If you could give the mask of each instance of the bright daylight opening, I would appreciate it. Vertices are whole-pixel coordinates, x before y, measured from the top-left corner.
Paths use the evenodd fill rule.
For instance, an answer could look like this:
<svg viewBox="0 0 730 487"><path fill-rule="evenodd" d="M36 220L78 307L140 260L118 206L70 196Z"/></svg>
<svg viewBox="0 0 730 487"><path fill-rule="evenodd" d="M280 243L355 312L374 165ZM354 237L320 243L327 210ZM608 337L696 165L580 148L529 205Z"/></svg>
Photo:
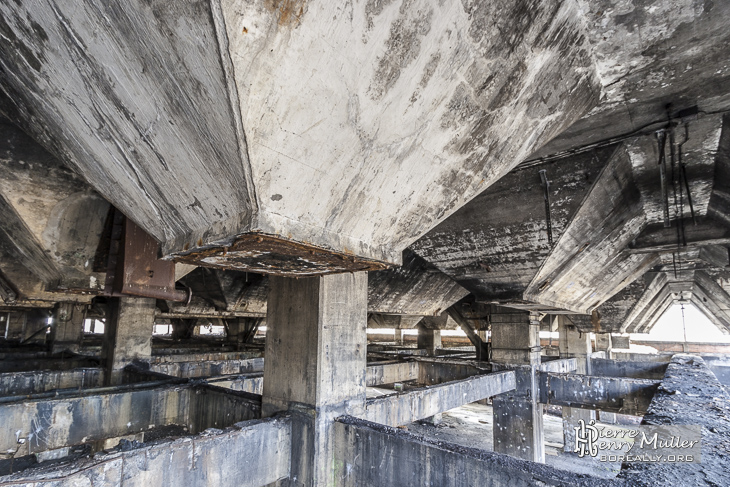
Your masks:
<svg viewBox="0 0 730 487"><path fill-rule="evenodd" d="M724 335L710 320L707 316L693 305L688 303L684 305L684 321L682 315L682 304L676 304L668 309L648 334L631 334L632 340L680 342L685 342L685 331L687 342L699 342L730 343L730 335Z"/></svg>

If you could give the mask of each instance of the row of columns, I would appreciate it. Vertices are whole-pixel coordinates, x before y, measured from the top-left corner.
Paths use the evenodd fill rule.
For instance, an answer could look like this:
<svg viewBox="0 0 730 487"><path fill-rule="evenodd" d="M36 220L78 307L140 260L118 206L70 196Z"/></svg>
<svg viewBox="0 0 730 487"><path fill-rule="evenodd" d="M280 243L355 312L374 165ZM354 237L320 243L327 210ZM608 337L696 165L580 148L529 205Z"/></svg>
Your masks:
<svg viewBox="0 0 730 487"><path fill-rule="evenodd" d="M271 277L267 317L266 363L263 389L262 414L265 418L285 411L292 416L293 446L290 485L318 485L331 483L334 473L334 419L342 415L362 415L365 407L367 344L367 273L361 272L298 279ZM495 370L514 369L518 385L514 391L494 397L494 450L498 452L537 462L544 462L543 407L539 402L537 374L540 365L539 316L534 313L495 307L492 316L492 359ZM111 300L111 308L104 339L103 352L108 372L107 383L120 383L122 368L132 361L149 359L151 355L151 327L154 322L155 299L128 296ZM579 359L579 373L589 373L591 343L588 334L582 334L561 317L559 323L561 356ZM77 341L76 330L82 330L83 312L73 304L58 307L55 314L58 325L55 333L60 343ZM419 328L419 345L433 353L441 346L439 329ZM566 426L575 422L582 411L565 408L564 419Z"/></svg>

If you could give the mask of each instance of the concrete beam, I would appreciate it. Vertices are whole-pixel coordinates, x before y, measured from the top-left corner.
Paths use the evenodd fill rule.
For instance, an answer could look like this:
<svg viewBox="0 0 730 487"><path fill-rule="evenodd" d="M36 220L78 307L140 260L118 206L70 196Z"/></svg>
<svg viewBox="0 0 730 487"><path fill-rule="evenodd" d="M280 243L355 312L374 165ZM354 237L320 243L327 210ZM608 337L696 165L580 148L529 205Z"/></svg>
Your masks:
<svg viewBox="0 0 730 487"><path fill-rule="evenodd" d="M391 384L397 382L401 382L413 380L418 380L419 374L420 363L416 361L406 361L379 365L368 365L366 371L366 385L369 387L385 384Z"/></svg>
<svg viewBox="0 0 730 487"><path fill-rule="evenodd" d="M646 315L654 308L660 305L666 298L668 290L666 288L668 281L666 273L656 273L645 287L643 292L632 307L624 321L620 329L620 333L631 333L644 323Z"/></svg>
<svg viewBox="0 0 730 487"><path fill-rule="evenodd" d="M264 368L264 358L218 360L209 360L203 359L192 361L175 361L151 363L150 368L151 371L164 374L175 377L187 378L202 377L209 377L222 375L245 374L256 372L263 372Z"/></svg>
<svg viewBox="0 0 730 487"><path fill-rule="evenodd" d="M573 358L563 358L547 361L542 361L539 367L539 371L547 372L562 373L575 372L578 366L577 359Z"/></svg>
<svg viewBox="0 0 730 487"><path fill-rule="evenodd" d="M684 238L682 242L682 247L699 247L717 245L726 246L730 244L730 225L723 221L705 217L696 217L696 225L691 218L684 218ZM645 253L668 252L677 251L677 231L676 222L669 229L661 223L654 224L646 227L636 238L629 248L630 253Z"/></svg>
<svg viewBox="0 0 730 487"><path fill-rule="evenodd" d="M201 435L176 439L160 439L151 444L124 451L99 452L82 464L75 462L52 466L50 471L42 466L11 476L9 482L35 485L39 487L69 487L77 485L99 485L100 479L106 485L122 485L132 487L143 487L151 485L178 485L195 486L213 483L220 486L235 485L243 487L257 487L272 484L289 476L291 452L291 418L270 419L241 422L223 431L207 431Z"/></svg>
<svg viewBox="0 0 730 487"><path fill-rule="evenodd" d="M403 254L403 265L388 270L371 272L368 279L368 313L393 313L411 315L437 315L467 295L468 291L462 287L456 282L410 250L406 250Z"/></svg>
<svg viewBox="0 0 730 487"><path fill-rule="evenodd" d="M466 404L491 397L515 389L515 376L513 371L503 371L456 381L448 382L433 386L411 390L407 392L373 398L367 400L365 413L360 417L366 420L392 426L405 425Z"/></svg>
<svg viewBox="0 0 730 487"><path fill-rule="evenodd" d="M586 476L492 452L462 446L411 434L406 431L350 417L339 418L335 426L336 444L341 467L337 471L337 485L343 487L358 487L364 485L380 486L419 487L430 485L445 487L481 486L490 487L531 487L538 485L553 487L572 485L581 486Z"/></svg>
<svg viewBox="0 0 730 487"><path fill-rule="evenodd" d="M634 181L631 156L624 145L618 147L601 173L587 196L525 292L525 299L547 305L574 311L579 314L591 314L592 310L611 297L657 262L653 254L630 255L623 251L647 224L639 189Z"/></svg>
<svg viewBox="0 0 730 487"><path fill-rule="evenodd" d="M725 334L730 333L730 305L730 294L714 279L710 275L703 271L694 272L693 301L713 323L719 329Z"/></svg>
<svg viewBox="0 0 730 487"><path fill-rule="evenodd" d="M663 378L667 365L666 363L648 362L606 359L602 358L591 358L592 370L591 375L599 377L610 377L639 379L660 380Z"/></svg>
<svg viewBox="0 0 730 487"><path fill-rule="evenodd" d="M660 382L648 380L589 376L572 374L559 374L547 372L539 372L540 403L546 404L596 410L634 415L642 415L646 412Z"/></svg>
<svg viewBox="0 0 730 487"><path fill-rule="evenodd" d="M24 395L63 389L77 389L98 387L103 384L104 369L88 367L69 370L43 370L19 372L0 373L0 397L15 395Z"/></svg>

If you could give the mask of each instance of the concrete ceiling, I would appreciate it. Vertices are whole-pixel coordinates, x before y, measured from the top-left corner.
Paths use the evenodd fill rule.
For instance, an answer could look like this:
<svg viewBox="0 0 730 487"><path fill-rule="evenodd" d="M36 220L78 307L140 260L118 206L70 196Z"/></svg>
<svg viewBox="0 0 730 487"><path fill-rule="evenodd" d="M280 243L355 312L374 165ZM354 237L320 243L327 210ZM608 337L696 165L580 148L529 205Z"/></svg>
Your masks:
<svg viewBox="0 0 730 487"><path fill-rule="evenodd" d="M470 293L475 301L557 313L594 314L583 326L616 331L651 327L663 310L678 298L693 301L722 328L727 328L727 249L730 244L730 120L722 114L730 108L730 3L705 1L547 1L434 3L426 0L355 1L340 5L236 0L179 3L130 1L122 4L44 0L30 6L6 1L0 9L0 110L9 122L2 126L0 204L6 217L0 227L0 279L19 289L26 299L62 300L73 292L97 292L104 275L92 266L110 203L160 242L162 257L193 265L290 276L371 270L370 308L380 313L433 314ZM218 290L199 289L198 305L232 309L246 300L246 290L221 273ZM681 149L684 174L676 157L673 174L669 139L666 143L665 194L660 183L658 134L671 130ZM260 313L263 300L258 284L248 290Z"/></svg>

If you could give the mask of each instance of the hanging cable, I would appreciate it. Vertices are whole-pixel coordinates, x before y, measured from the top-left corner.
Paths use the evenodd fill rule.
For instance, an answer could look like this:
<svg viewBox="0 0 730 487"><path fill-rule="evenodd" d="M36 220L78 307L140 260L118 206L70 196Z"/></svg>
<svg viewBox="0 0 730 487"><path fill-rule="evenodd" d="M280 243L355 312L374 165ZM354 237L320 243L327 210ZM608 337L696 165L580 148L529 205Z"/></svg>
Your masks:
<svg viewBox="0 0 730 487"><path fill-rule="evenodd" d="M684 309L684 303L679 303L681 304L681 309L682 319L684 338L685 350L686 352L687 346L687 340L686 327Z"/></svg>
<svg viewBox="0 0 730 487"><path fill-rule="evenodd" d="M670 221L668 201L668 193L666 185L666 164L665 149L667 136L666 129L661 130L656 132L656 136L658 141L659 151L659 160L658 162L660 173L661 192L664 222L664 227L670 227Z"/></svg>

